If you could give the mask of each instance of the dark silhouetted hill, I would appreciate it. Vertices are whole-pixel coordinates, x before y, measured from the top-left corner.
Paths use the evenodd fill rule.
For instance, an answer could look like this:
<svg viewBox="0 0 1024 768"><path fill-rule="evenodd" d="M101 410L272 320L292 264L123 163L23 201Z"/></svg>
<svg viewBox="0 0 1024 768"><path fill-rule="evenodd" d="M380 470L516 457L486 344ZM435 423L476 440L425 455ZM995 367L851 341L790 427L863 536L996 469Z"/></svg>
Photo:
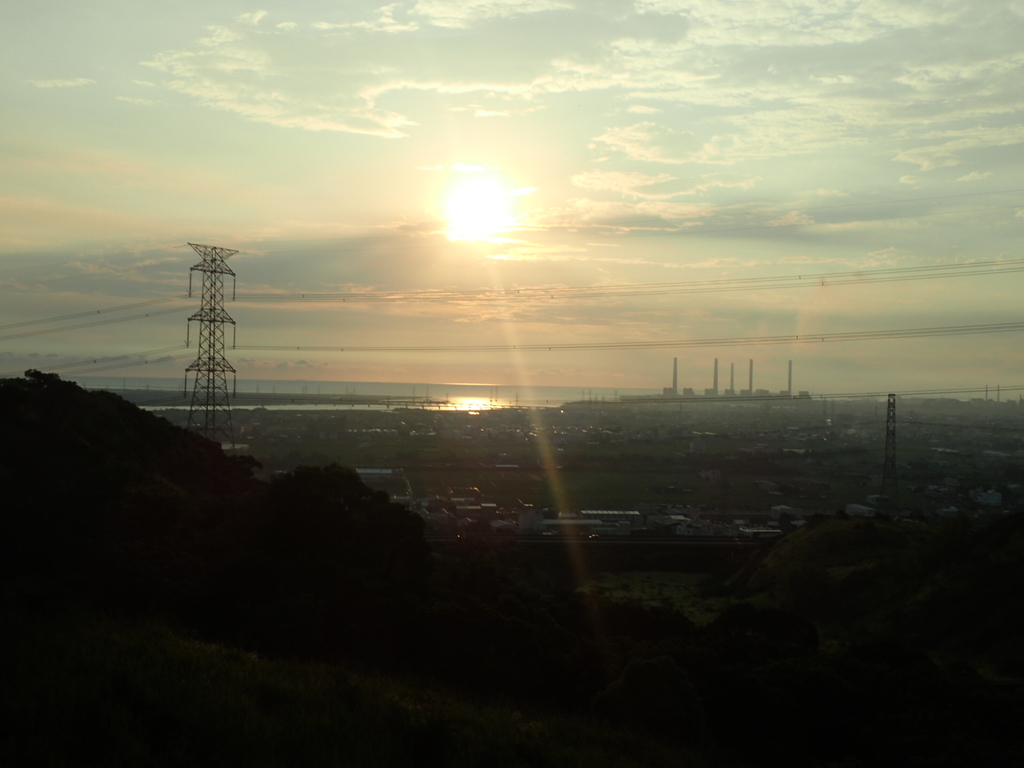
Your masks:
<svg viewBox="0 0 1024 768"><path fill-rule="evenodd" d="M1014 643L1021 542L1017 520L986 532L934 532L883 521L816 524L779 543L750 574L745 588L758 604L740 602L703 627L669 607L612 603L536 575L514 542L429 549L420 518L363 485L354 471L338 466L302 467L267 484L252 479L253 459L225 456L218 445L176 428L109 393L87 392L52 375L0 381L0 479L7 493L0 521L0 648L5 738L0 763L39 752L41 765L105 764L650 765L910 766L1019 765L1024 757L1019 726L1024 708L1018 688L991 684L968 667L938 664L925 650ZM405 682L395 686L365 684L374 674Z"/></svg>
<svg viewBox="0 0 1024 768"><path fill-rule="evenodd" d="M783 607L816 621L829 639L841 645L892 638L943 657L970 659L1001 676L1024 678L1024 514L1012 514L983 529L975 531L967 520L954 520L935 527L887 520L823 520L807 526L780 541L750 575L744 586L754 594L765 595Z"/></svg>
<svg viewBox="0 0 1024 768"><path fill-rule="evenodd" d="M0 518L0 570L34 581L42 591L73 586L106 598L155 600L186 592L227 553L217 550L238 545L237 515L260 486L251 478L252 458L225 456L220 446L140 409L112 393L87 391L52 374L29 371L25 378L0 381L0 482L6 500Z"/></svg>

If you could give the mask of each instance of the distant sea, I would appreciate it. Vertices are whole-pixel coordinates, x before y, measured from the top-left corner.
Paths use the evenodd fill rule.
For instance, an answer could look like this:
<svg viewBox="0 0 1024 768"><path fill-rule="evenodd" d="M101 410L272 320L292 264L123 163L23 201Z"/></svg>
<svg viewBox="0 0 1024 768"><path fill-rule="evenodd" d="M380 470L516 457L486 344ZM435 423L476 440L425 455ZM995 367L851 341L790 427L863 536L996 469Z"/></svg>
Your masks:
<svg viewBox="0 0 1024 768"><path fill-rule="evenodd" d="M354 395L374 397L426 397L436 400L445 400L466 407L478 403L480 407L539 406L554 406L565 402L585 400L614 400L623 395L629 396L659 394L661 390L628 388L620 389L601 387L533 387L480 383L415 383L239 379L237 383L237 393L293 394L298 395ZM175 379L165 378L76 376L62 376L89 389L126 390L151 390L155 392L181 393L185 385L184 377Z"/></svg>

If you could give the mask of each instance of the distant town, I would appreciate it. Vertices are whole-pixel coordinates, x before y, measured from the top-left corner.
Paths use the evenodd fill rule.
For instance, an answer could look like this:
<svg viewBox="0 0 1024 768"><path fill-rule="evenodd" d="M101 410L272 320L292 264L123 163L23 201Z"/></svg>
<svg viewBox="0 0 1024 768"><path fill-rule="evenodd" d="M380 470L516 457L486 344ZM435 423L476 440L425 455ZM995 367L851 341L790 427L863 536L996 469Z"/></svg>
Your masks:
<svg viewBox="0 0 1024 768"><path fill-rule="evenodd" d="M583 400L552 408L511 407L452 410L405 407L378 409L336 406L301 410L235 407L233 417L238 452L254 455L267 478L302 465L340 464L356 468L364 482L421 515L435 538L468 535L524 537L574 536L587 541L658 537L690 541L759 539L777 536L805 524L813 515L864 517L883 515L928 524L950 517L969 517L978 527L1024 507L1024 473L1019 469L1024 452L1024 410L1017 401L899 398L894 478L883 479L887 417L885 399L813 399L785 392L775 397L679 397L667 388L663 394L614 402ZM184 427L188 410L166 409L156 413Z"/></svg>

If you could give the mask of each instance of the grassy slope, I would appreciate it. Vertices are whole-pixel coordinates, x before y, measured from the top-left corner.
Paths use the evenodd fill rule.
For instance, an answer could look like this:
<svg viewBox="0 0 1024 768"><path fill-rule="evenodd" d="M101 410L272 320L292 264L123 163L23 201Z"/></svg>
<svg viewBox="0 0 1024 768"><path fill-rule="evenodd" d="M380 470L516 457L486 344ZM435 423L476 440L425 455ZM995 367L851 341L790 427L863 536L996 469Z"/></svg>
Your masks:
<svg viewBox="0 0 1024 768"><path fill-rule="evenodd" d="M1024 579L1024 515L1009 516L983 531L971 531L967 525L956 523L935 528L883 520L873 521L832 520L804 529L778 543L746 582L748 589L816 620L826 640L842 643L889 635L929 650L938 657L967 658L998 673L1019 677L1024 671L1024 624L1021 614Z"/></svg>
<svg viewBox="0 0 1024 768"><path fill-rule="evenodd" d="M74 610L33 618L9 607L0 611L0 677L3 681L0 714L4 724L0 763L26 766L117 765L374 766L696 766L713 764L641 738L561 716L529 715L508 706L482 705L428 688L319 665L271 661L220 646L182 639L161 625L114 621Z"/></svg>
<svg viewBox="0 0 1024 768"><path fill-rule="evenodd" d="M771 599L784 607L815 619L822 630L826 642L843 642L885 632L892 625L893 615L916 593L920 581L919 552L933 534L925 526L885 521L828 520L802 529L778 542L751 575L745 587L752 592Z"/></svg>
<svg viewBox="0 0 1024 768"><path fill-rule="evenodd" d="M708 579L707 574L663 571L633 571L618 573L598 573L584 589L589 593L612 602L638 603L652 607L666 607L680 612L699 626L707 625L723 611L737 602L735 597L728 595L708 595L705 590Z"/></svg>
<svg viewBox="0 0 1024 768"><path fill-rule="evenodd" d="M761 559L732 580L730 590L708 589L713 580L700 583L693 574L645 573L601 574L588 588L613 599L673 605L700 624L706 624L727 607L743 600L764 607L777 605L812 619L819 628L824 650L837 650L854 643L892 636L916 647L925 649L938 659L966 659L994 676L1024 678L1024 515L1007 517L980 533L958 523L936 528L885 520L827 520L801 529L779 541Z"/></svg>

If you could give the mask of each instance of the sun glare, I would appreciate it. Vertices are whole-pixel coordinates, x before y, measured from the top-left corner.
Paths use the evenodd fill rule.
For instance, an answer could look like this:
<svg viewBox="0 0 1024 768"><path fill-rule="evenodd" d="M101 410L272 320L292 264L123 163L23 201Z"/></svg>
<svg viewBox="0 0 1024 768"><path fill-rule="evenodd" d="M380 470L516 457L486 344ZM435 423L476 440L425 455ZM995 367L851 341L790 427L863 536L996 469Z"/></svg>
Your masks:
<svg viewBox="0 0 1024 768"><path fill-rule="evenodd" d="M512 208L513 194L494 177L482 177L462 180L448 193L444 206L445 217L448 223L448 237L453 240L484 240L495 236L511 226L514 221Z"/></svg>
<svg viewBox="0 0 1024 768"><path fill-rule="evenodd" d="M482 410L489 410L494 406L491 402L487 400L476 398L455 398L450 401L453 409L460 411L478 412Z"/></svg>

